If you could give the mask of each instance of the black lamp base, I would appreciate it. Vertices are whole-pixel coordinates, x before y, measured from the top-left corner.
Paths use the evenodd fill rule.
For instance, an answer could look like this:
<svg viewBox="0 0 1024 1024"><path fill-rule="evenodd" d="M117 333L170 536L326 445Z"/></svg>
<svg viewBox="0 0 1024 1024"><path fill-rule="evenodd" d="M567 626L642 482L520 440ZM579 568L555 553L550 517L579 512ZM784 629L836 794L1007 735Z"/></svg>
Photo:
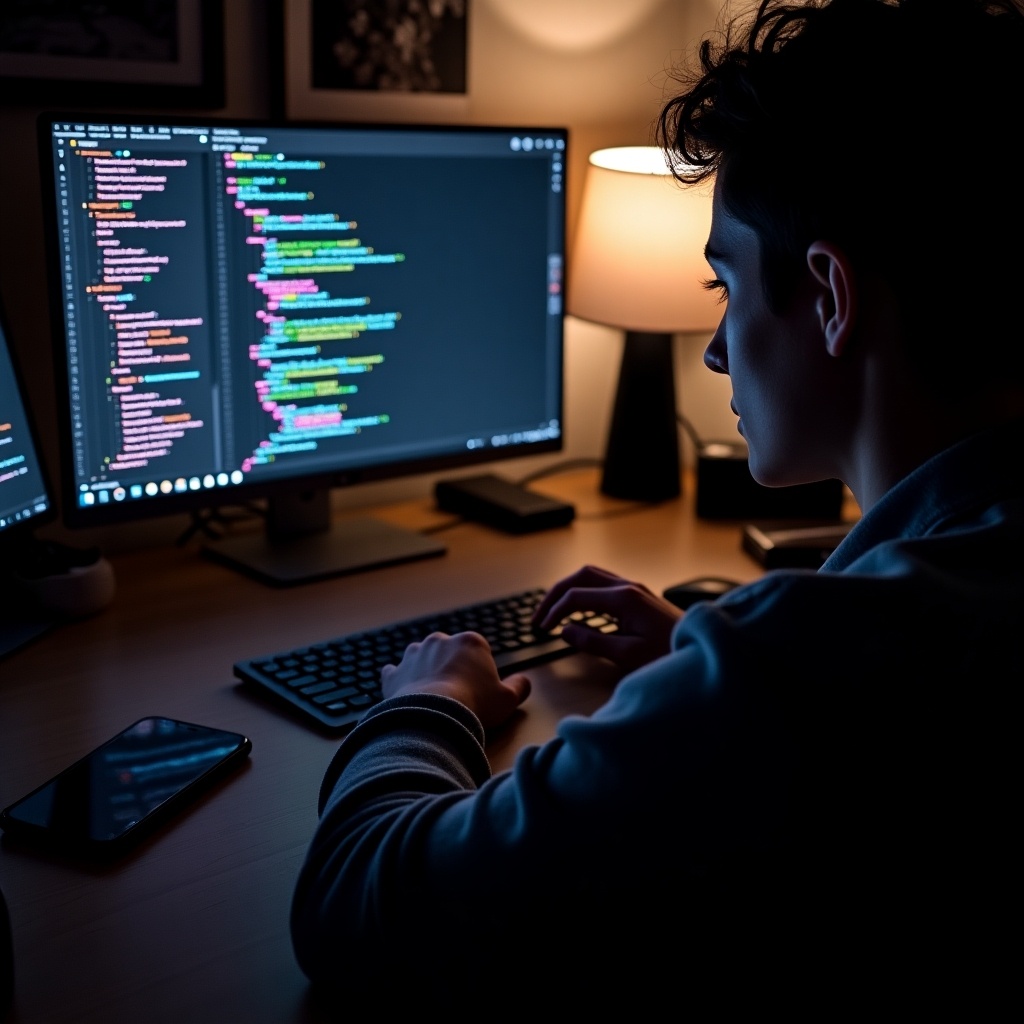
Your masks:
<svg viewBox="0 0 1024 1024"><path fill-rule="evenodd" d="M677 497L681 492L681 473L674 375L673 341L672 334L628 331L626 336L604 465L601 492L609 496L637 501L656 502Z"/></svg>

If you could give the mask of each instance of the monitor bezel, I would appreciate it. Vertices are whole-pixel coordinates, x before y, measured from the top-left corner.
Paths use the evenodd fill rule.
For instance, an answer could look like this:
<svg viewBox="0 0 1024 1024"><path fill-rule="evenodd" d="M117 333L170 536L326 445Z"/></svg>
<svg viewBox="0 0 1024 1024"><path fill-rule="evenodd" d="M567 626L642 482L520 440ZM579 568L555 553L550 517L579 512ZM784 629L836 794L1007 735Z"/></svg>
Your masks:
<svg viewBox="0 0 1024 1024"><path fill-rule="evenodd" d="M557 437L533 442L399 459L362 466L298 473L287 478L235 484L220 489L176 492L145 501L99 504L83 507L73 500L77 485L73 467L72 432L63 291L60 285L62 256L56 205L57 187L51 147L51 124L62 121L138 122L148 124L196 126L200 124L247 129L293 129L319 131L395 131L530 134L558 134L564 141L563 153L568 161L569 129L563 125L511 124L467 124L345 121L333 122L273 118L250 118L134 112L45 110L39 113L36 123L42 197L47 286L56 394L62 523L69 528L83 529L211 510L250 506L255 502L293 495L298 491L317 491L341 489L560 452L565 450L565 347L564 310L559 325L559 365L557 387L560 429ZM561 234L563 241L562 281L566 280L567 232L567 204L563 189Z"/></svg>

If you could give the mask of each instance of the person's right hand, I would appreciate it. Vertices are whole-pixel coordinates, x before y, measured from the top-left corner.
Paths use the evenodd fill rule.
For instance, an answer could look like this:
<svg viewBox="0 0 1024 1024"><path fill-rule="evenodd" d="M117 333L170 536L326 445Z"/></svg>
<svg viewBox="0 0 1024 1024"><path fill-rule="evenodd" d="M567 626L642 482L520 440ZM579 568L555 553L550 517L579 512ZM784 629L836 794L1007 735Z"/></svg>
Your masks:
<svg viewBox="0 0 1024 1024"><path fill-rule="evenodd" d="M382 689L385 698L410 693L437 693L458 700L474 712L486 729L503 725L530 693L530 679L520 672L501 680L488 643L479 633L467 632L452 635L436 632L408 646L399 664L384 665L381 674Z"/></svg>
<svg viewBox="0 0 1024 1024"><path fill-rule="evenodd" d="M562 628L563 638L577 649L604 657L629 672L669 652L672 629L683 614L679 608L650 591L647 587L595 566L585 566L575 573L559 581L548 591L534 615L533 624L536 629L550 630L572 613L587 611L611 615L617 619L619 626L616 632L606 634L580 623L568 622Z"/></svg>

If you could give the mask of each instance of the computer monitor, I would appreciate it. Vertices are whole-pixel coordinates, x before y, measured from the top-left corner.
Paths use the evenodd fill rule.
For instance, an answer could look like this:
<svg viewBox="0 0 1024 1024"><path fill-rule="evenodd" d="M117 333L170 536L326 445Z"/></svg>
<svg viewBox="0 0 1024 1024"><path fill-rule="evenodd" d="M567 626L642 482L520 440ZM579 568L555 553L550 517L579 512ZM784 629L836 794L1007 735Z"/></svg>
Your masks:
<svg viewBox="0 0 1024 1024"><path fill-rule="evenodd" d="M25 543L25 535L54 517L56 511L22 381L9 340L5 311L0 307L0 557ZM3 570L9 568L10 560L3 557Z"/></svg>
<svg viewBox="0 0 1024 1024"><path fill-rule="evenodd" d="M48 113L39 122L57 357L66 523L83 527L268 498L266 534L230 537L207 545L207 550L271 582L286 583L442 552L438 540L367 520L331 529L327 495L332 488L562 449L566 130L562 128L230 122L205 118Z"/></svg>
<svg viewBox="0 0 1024 1024"><path fill-rule="evenodd" d="M0 658L48 631L56 622L55 617L37 606L28 596L18 576L24 566L33 564L33 557L39 549L33 530L56 517L56 505L34 427L34 420L10 342L5 311L0 306Z"/></svg>

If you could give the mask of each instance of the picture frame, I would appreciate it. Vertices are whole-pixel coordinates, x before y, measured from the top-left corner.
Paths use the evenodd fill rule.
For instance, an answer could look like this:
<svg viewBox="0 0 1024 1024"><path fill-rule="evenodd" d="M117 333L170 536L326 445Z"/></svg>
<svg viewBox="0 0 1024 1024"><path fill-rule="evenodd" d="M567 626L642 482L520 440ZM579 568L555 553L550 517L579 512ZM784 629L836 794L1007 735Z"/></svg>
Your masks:
<svg viewBox="0 0 1024 1024"><path fill-rule="evenodd" d="M0 86L14 102L26 95L33 105L139 107L220 108L225 101L223 0L161 0L143 5L130 0L81 6L80 10L69 10L66 5L43 5L27 0L5 0L0 7Z"/></svg>
<svg viewBox="0 0 1024 1024"><path fill-rule="evenodd" d="M270 38L281 40L274 113L285 120L323 120L418 123L455 123L467 120L470 111L468 43L471 0L447 0L439 17L434 4L409 5L408 22L397 31L393 20L401 15L398 4L381 0L273 0ZM344 19L359 18L354 32ZM405 34L401 48L389 40Z"/></svg>

